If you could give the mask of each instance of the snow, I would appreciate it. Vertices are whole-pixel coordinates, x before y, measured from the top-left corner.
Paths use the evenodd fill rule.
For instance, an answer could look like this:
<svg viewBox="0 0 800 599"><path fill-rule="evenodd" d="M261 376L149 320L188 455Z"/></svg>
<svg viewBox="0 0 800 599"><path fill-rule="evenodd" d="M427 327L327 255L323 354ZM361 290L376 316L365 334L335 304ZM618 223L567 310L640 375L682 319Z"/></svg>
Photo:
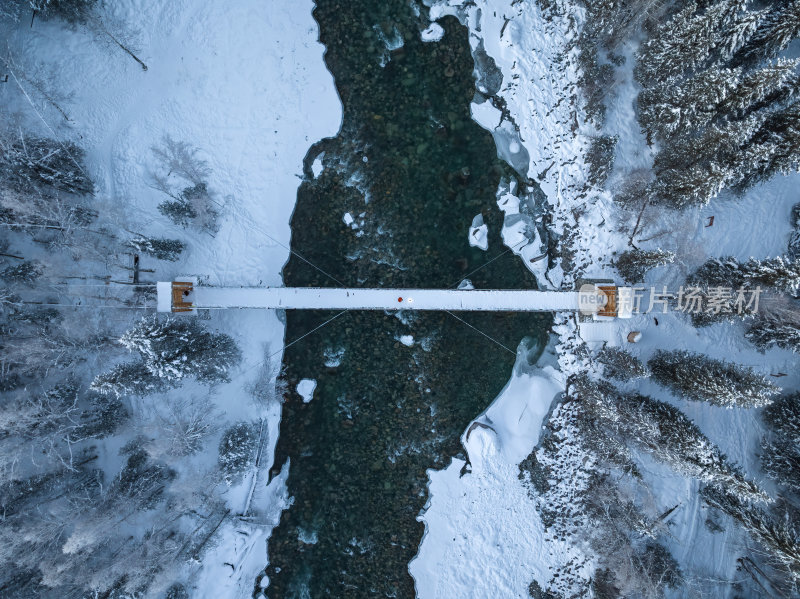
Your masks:
<svg viewBox="0 0 800 599"><path fill-rule="evenodd" d="M585 561L578 548L544 534L535 501L520 481L517 464L529 454L538 439L541 423L565 378L583 365L573 352L580 343L574 314L558 313L554 330L560 337L558 362L560 373L550 367L531 373L517 366L507 386L485 414L469 427L462 438L473 472L459 476L464 463L456 458L446 470L429 472L429 504L420 518L426 525L426 533L416 558L409 566L419 597L529 597L528 586L534 578L544 587L555 569L572 560ZM577 197L586 179L585 166L581 158L587 142L575 133L577 87L576 50L572 46L578 21L573 6L559 6L546 21L537 3L519 3L512 0L479 0L474 3L452 0L433 3L431 19L454 13L469 26L472 50L482 45L503 73L503 85L498 92L515 123L507 122L490 102L472 102L473 119L494 134L499 156L542 187L553 214L552 230L561 233L576 225L573 205L590 206L588 200ZM529 216L521 213L517 189L501 186L497 194L497 207L505 213L501 238L536 277L540 290L572 286L559 263L549 270L545 245ZM596 226L576 236L578 267L601 267L604 249L609 246ZM588 210L591 226L603 222L595 211Z"/></svg>
<svg viewBox="0 0 800 599"><path fill-rule="evenodd" d="M304 403L308 403L312 401L315 390L318 382L314 379L310 379L306 378L301 380L298 384L296 388L297 393L302 397Z"/></svg>
<svg viewBox="0 0 800 599"><path fill-rule="evenodd" d="M529 598L528 587L534 578L544 584L550 577L548 566L554 554L564 557L569 550L558 542L545 542L545 532L535 503L519 479L518 463L528 455L538 441L542 423L555 396L563 390L563 379L552 366L529 370L518 363L513 377L491 406L469 426L461 439L468 455L468 471L462 475L466 462L455 458L445 470L429 470L429 502L418 519L424 523L426 532L418 553L409 565L419 599L446 599L451 597L494 598Z"/></svg>
<svg viewBox="0 0 800 599"><path fill-rule="evenodd" d="M306 151L314 141L336 134L341 122L341 105L326 67L310 0L277 0L267 3L232 3L221 0L127 0L104 4L109 17L140 31L136 45L149 70L145 72L120 50L103 45L83 29L70 30L56 21L20 25L8 42L47 67L52 76L47 83L62 93L71 122L66 124L56 111L44 105L41 113L60 139L73 139L87 150L87 163L97 184L96 206L107 221L149 235L183 239L188 245L180 261L171 264L142 257L143 268L156 270L153 278L171 281L182 275L196 275L212 285L281 285L281 266L286 262L291 231L289 225ZM233 597L249 595L258 572L267 564L266 541L288 500L281 489L288 471L265 486L280 418L279 402L256 402L247 389L258 376L265 355L282 348L284 327L274 312L213 311L207 325L233 335L245 357L229 383L216 386L210 398L219 409L221 428L229 421L264 420L269 440L262 457L262 467L224 497L232 514L201 563L187 567L191 597ZM167 135L198 148L210 171L207 184L221 207L221 228L214 237L173 225L155 209L166 197L152 187L152 173L161 167L150 150ZM31 131L49 134L14 85L7 84L0 89L1 98ZM215 465L218 439L210 438L205 452L190 465L179 466L180 477L194 478ZM207 389L190 383L180 393L208 394ZM148 400L135 402L135 410L144 412ZM237 519L246 504L251 520Z"/></svg>
<svg viewBox="0 0 800 599"><path fill-rule="evenodd" d="M429 27L422 31L420 35L423 42L436 42L441 40L444 35L444 29L437 23L432 23Z"/></svg>
<svg viewBox="0 0 800 599"><path fill-rule="evenodd" d="M488 250L488 227L484 222L482 214L479 214L474 217L471 227L470 227L468 239L470 246L478 248L485 251Z"/></svg>
<svg viewBox="0 0 800 599"><path fill-rule="evenodd" d="M286 484L289 468L286 464L277 476L264 487L260 500L268 509L263 515L259 526L251 526L247 522L229 518L221 527L213 545L204 556L202 566L191 582L191 597L199 599L217 599L230 597L249 596L258 574L264 567L266 560L265 550L267 541L273 528L278 525L282 511L290 506L292 502L288 495ZM268 579L264 576L260 581L263 589L269 583Z"/></svg>
<svg viewBox="0 0 800 599"><path fill-rule="evenodd" d="M351 226L354 222L354 220L352 216L349 212L346 212L343 216L343 221L347 226Z"/></svg>
<svg viewBox="0 0 800 599"><path fill-rule="evenodd" d="M311 167L314 178L318 178L322 172L324 168L322 161L324 156L324 152L315 158L313 162Z"/></svg>
<svg viewBox="0 0 800 599"><path fill-rule="evenodd" d="M494 106L491 102L484 100L482 103L475 102L471 103L470 108L472 118L480 125L488 130L492 131L500 124L502 117L501 111Z"/></svg>
<svg viewBox="0 0 800 599"><path fill-rule="evenodd" d="M541 288L572 287L577 276L614 279L613 254L626 248L636 216L620 212L608 192L588 187L585 155L590 138L599 134L618 135L614 170L607 188L612 189L626 173L651 166L652 153L641 134L634 109L638 89L632 74L636 44L631 42L618 50L627 60L616 72L603 131L586 122L579 101L577 54L573 42L584 17L574 4L560 1L545 20L537 3L521 4L512 0L446 0L433 3L431 19L453 13L469 26L472 49L481 44L504 74L499 93L520 132L515 138L494 107L479 95L471 107L473 119L495 135L499 155L519 170L520 154L530 159L526 174L539 183L551 206L554 232L569 234L574 267L566 274L559 263L547 270L546 260L530 262L545 251L540 240L526 239L526 223L519 209L521 199L514 189L498 189L497 205L505 214L502 238L535 274ZM500 458L506 434L472 426L472 436L463 439L473 471L460 477L464 462L456 459L446 470L429 472L431 498L422 517L427 533L411 568L420 597L468 596L527 597L527 588L515 579L547 581L546 569L564 565L577 544L566 550L537 530L538 518L527 495L519 492L518 471ZM706 206L677 213L650 207L637 240L657 236L653 242L638 242L645 249L661 247L677 252L675 265L651 270L646 283L675 287L709 256L766 257L785 253L790 231L789 217L800 175L780 176L738 198L726 192ZM794 389L796 355L773 348L762 355L742 337L743 323L725 323L697 331L680 314L650 315L633 315L627 320L599 321L578 324L574 314L557 313L554 326L561 377L594 368L582 350L619 345L645 360L657 349L685 348L752 366L767 374L789 374L775 381ZM705 513L697 496L698 485L641 456L644 475L662 511L680 504L673 516L669 549L677 559L708 580L736 579L736 551L747 541L735 531L713 536L703 524ZM705 404L677 399L649 380L632 388L678 406L734 461L751 473L758 472L756 450L761 428L756 410L721 410ZM721 596L732 596L730 586L720 587ZM521 373L515 371L508 385L511 389ZM502 413L502 395L492 406ZM714 216L714 227L705 227L709 216ZM514 410L509 410L506 420L513 422ZM628 333L634 333L635 343L627 342Z"/></svg>
<svg viewBox="0 0 800 599"><path fill-rule="evenodd" d="M578 292L560 291L510 290L360 288L319 288L309 287L299 288L277 287L215 287L199 286L193 290L193 304L196 309L245 308L276 309L308 309L425 310L510 311L578 310Z"/></svg>
<svg viewBox="0 0 800 599"><path fill-rule="evenodd" d="M414 345L414 337L411 335L402 335L397 338L397 339L400 343L407 347L410 347Z"/></svg>
<svg viewBox="0 0 800 599"><path fill-rule="evenodd" d="M172 286L171 282L157 282L157 311L162 313L167 312L171 312L172 308Z"/></svg>

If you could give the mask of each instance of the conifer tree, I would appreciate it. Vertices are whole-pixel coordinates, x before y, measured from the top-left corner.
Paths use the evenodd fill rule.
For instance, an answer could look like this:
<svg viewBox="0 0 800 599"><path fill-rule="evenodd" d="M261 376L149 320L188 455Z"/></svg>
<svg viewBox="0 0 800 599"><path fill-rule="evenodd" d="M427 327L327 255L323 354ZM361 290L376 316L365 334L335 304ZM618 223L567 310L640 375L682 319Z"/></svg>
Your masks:
<svg viewBox="0 0 800 599"><path fill-rule="evenodd" d="M795 260L800 258L800 203L796 203L792 208L791 215L791 224L793 228L788 245L787 254L790 259Z"/></svg>
<svg viewBox="0 0 800 599"><path fill-rule="evenodd" d="M748 166L743 175L740 185L744 189L760 182L768 180L777 173L789 174L800 170L800 101L794 103L770 115L757 132L753 136L751 144L746 147L746 162Z"/></svg>
<svg viewBox="0 0 800 599"><path fill-rule="evenodd" d="M176 261L186 245L182 241L174 239L158 238L152 238L141 236L129 241L130 246L135 250L152 256L160 260L172 261Z"/></svg>
<svg viewBox="0 0 800 599"><path fill-rule="evenodd" d="M644 88L637 99L640 122L649 142L659 141L662 146L655 159L656 180L648 190L650 195L674 208L706 203L728 186L741 191L778 173L796 172L800 167L800 103L791 104L798 81L797 61L782 59L758 68L759 62L777 57L800 32L800 0L792 0L773 9L751 10L743 0L719 0L700 3L690 2L657 29L642 47L635 73Z"/></svg>
<svg viewBox="0 0 800 599"><path fill-rule="evenodd" d="M0 278L8 283L30 285L34 283L42 274L42 267L36 262L26 260L19 264L7 267L0 271Z"/></svg>
<svg viewBox="0 0 800 599"><path fill-rule="evenodd" d="M708 486L701 489L701 495L709 505L722 511L741 524L743 528L764 546L768 550L771 557L776 560L789 574L796 581L800 580L800 544L797 540L800 536L800 532L796 528L795 524L787 518L780 520L773 518L764 510L748 504L740 498L717 487Z"/></svg>
<svg viewBox="0 0 800 599"><path fill-rule="evenodd" d="M674 406L643 395L619 393L611 384L604 382L597 383L584 376L571 378L570 394L584 402L594 418L613 431L615 435L650 453L654 458L667 464L677 472L726 489L747 501L768 501L768 496L751 481L746 480L740 471L711 443L694 423Z"/></svg>
<svg viewBox="0 0 800 599"><path fill-rule="evenodd" d="M792 309L761 312L745 333L745 337L761 349L767 349L774 345L800 354L800 312L796 307Z"/></svg>
<svg viewBox="0 0 800 599"><path fill-rule="evenodd" d="M686 6L668 21L664 23L642 47L635 73L640 82L646 87L659 83L663 83L697 70L707 62L720 37L720 32L728 29L744 6L743 0L721 0L698 14L696 1L688 2Z"/></svg>
<svg viewBox="0 0 800 599"><path fill-rule="evenodd" d="M155 376L143 361L139 360L117 365L109 371L96 376L92 381L91 389L103 395L108 395L112 394L117 397L132 395L144 396L166 390L170 387L165 380Z"/></svg>
<svg viewBox="0 0 800 599"><path fill-rule="evenodd" d="M163 464L152 461L145 450L135 445L127 449L128 456L126 464L114 480L111 486L110 492L124 497L131 500L141 509L151 509L164 498L165 483L175 477L175 472L170 469Z"/></svg>
<svg viewBox="0 0 800 599"><path fill-rule="evenodd" d="M615 265L617 269L625 280L632 283L639 283L643 281L644 274L650 269L667 264L672 263L675 256L673 252L660 249L652 250L631 249L624 252L617 259Z"/></svg>
<svg viewBox="0 0 800 599"><path fill-rule="evenodd" d="M733 289L744 288L752 289L758 286L784 292L797 298L800 285L800 259L792 260L780 256L771 259L759 260L752 258L743 264L733 257L717 258L711 258L687 279L687 283L707 287L728 287Z"/></svg>
<svg viewBox="0 0 800 599"><path fill-rule="evenodd" d="M765 409L762 416L768 431L762 441L761 465L765 473L772 479L796 492L800 492L800 392L781 397Z"/></svg>
<svg viewBox="0 0 800 599"><path fill-rule="evenodd" d="M644 89L638 96L639 119L648 139L664 139L674 135L683 135L692 134L709 124L714 117L718 109L738 87L739 72L725 68L710 68L679 84L672 82Z"/></svg>
<svg viewBox="0 0 800 599"><path fill-rule="evenodd" d="M710 162L706 164L696 164L680 168L665 170L659 173L657 179L650 188L652 194L671 208L680 209L693 205L704 205L718 195L732 177L731 171L723 165L716 162Z"/></svg>
<svg viewBox="0 0 800 599"><path fill-rule="evenodd" d="M604 371L605 375L611 378L622 380L628 380L647 377L650 373L646 366L639 359L629 352L616 347L604 347L596 358L604 365Z"/></svg>
<svg viewBox="0 0 800 599"><path fill-rule="evenodd" d="M129 350L138 352L149 370L156 376L168 380L179 380L187 376L193 376L202 382L217 382L226 381L228 370L240 360L240 352L232 338L226 334L209 332L193 319L168 318L163 320L154 317L143 319L138 325L123 335L120 341Z"/></svg>
<svg viewBox="0 0 800 599"><path fill-rule="evenodd" d="M654 164L657 179L650 187L650 192L668 206L679 209L689 205L704 205L729 184L741 181L753 161L740 149L750 142L762 119L758 114L748 118L718 126L710 125L699 136L672 139L656 156Z"/></svg>
<svg viewBox="0 0 800 599"><path fill-rule="evenodd" d="M121 365L109 372L95 378L92 388L104 394L113 393L118 396L130 393L144 394L178 386L184 378L191 376L204 383L216 383L228 380L228 372L241 359L241 354L233 339L226 334L209 332L193 320L168 318L164 320L154 317L142 319L135 327L124 334L120 341L127 349L138 352L142 359L131 363Z"/></svg>
<svg viewBox="0 0 800 599"><path fill-rule="evenodd" d="M93 184L84 167L85 152L78 146L70 142L60 142L46 138L24 137L18 140L0 139L0 181L4 187L23 193L35 193L43 186L75 194L88 194L93 192Z"/></svg>
<svg viewBox="0 0 800 599"><path fill-rule="evenodd" d="M253 423L247 422L239 422L227 429L223 435L219 447L219 464L227 484L234 484L240 479L243 472L254 462L258 437Z"/></svg>
<svg viewBox="0 0 800 599"><path fill-rule="evenodd" d="M734 58L734 62L752 62L775 57L791 43L800 33L800 0L791 0L786 3L780 3L761 19L757 29L740 53Z"/></svg>
<svg viewBox="0 0 800 599"><path fill-rule="evenodd" d="M764 376L746 367L723 361L715 360L703 355L686 351L671 351L659 350L647 363L655 381L671 390L678 395L694 401L705 401L723 407L761 407L772 403L772 397L781 391Z"/></svg>
<svg viewBox="0 0 800 599"><path fill-rule="evenodd" d="M728 26L724 29L717 42L715 50L717 63L730 63L735 54L749 41L757 29L759 24L768 12L768 10L755 11L753 10L744 10L736 14Z"/></svg>
<svg viewBox="0 0 800 599"><path fill-rule="evenodd" d="M751 71L740 77L719 108L720 113L731 115L740 118L755 109L762 107L764 102L789 87L795 82L799 60L786 60L782 59L756 70Z"/></svg>
<svg viewBox="0 0 800 599"><path fill-rule="evenodd" d="M44 19L55 18L60 19L72 25L86 22L96 5L97 0L29 0L32 9L36 11Z"/></svg>

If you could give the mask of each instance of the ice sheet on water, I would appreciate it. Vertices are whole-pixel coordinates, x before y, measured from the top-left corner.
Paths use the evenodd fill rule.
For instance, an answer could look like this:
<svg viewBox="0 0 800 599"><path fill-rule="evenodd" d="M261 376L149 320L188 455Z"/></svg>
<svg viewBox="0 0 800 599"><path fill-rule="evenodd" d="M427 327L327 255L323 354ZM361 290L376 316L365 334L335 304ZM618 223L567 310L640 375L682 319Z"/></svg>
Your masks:
<svg viewBox="0 0 800 599"><path fill-rule="evenodd" d="M434 22L426 29L421 32L421 38L423 42L437 42L441 40L444 34L444 30L439 24Z"/></svg>
<svg viewBox="0 0 800 599"><path fill-rule="evenodd" d="M479 214L474 217L471 228L470 226L468 239L470 246L478 248L485 251L488 250L488 227L484 222L482 214Z"/></svg>
<svg viewBox="0 0 800 599"><path fill-rule="evenodd" d="M317 384L316 379L302 379L298 384L296 388L297 392L303 399L303 403L309 403L313 398L314 392L316 388Z"/></svg>

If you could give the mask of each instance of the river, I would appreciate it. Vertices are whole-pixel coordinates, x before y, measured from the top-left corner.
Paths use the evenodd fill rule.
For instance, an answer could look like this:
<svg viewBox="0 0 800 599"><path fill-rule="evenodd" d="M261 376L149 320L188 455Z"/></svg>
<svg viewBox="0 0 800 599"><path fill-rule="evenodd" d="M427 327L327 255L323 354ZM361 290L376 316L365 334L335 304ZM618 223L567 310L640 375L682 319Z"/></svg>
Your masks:
<svg viewBox="0 0 800 599"><path fill-rule="evenodd" d="M494 203L498 185L518 177L498 156L492 136L470 118L470 104L476 91L467 30L451 17L441 22L446 34L436 43L423 43L418 32L428 26L423 6L418 16L409 0L319 0L314 13L344 111L340 135L315 144L309 151L292 221L292 248L321 270L292 255L283 272L285 286L453 287L467 276L477 288L536 288L533 277L499 239L503 216ZM288 492L294 501L269 539L268 596L277 599L309 597L414 597L414 585L406 567L416 552L424 530L416 518L427 499L426 468L441 468L462 451L458 439L471 420L491 402L509 378L515 356L446 313L347 312L285 351L282 376L287 385L273 475L289 460ZM524 338L531 362L537 358L551 320L548 315L471 313L458 316L514 350ZM296 339L335 316L337 312L291 311L286 314L286 341ZM480 212L489 228L489 251L468 246L467 235L473 217ZM313 399L306 404L294 389L304 377L317 380ZM310 163L321 157L324 168L315 179Z"/></svg>

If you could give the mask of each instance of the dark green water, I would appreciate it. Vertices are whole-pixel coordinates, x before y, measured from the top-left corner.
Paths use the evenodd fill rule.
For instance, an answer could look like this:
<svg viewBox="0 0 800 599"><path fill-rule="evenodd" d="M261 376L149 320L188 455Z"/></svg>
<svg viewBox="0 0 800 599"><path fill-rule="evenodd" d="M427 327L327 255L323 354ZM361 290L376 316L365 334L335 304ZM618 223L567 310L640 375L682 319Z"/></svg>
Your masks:
<svg viewBox="0 0 800 599"><path fill-rule="evenodd" d="M294 501L269 540L268 596L274 599L301 597L414 597L414 587L406 566L417 550L424 528L415 519L426 500L426 468L440 468L461 451L459 437L469 422L487 406L509 378L515 357L445 313L392 314L371 312L349 312L284 352L285 379L288 383L273 475L290 458L288 489ZM474 94L473 65L466 29L453 19L444 20L446 35L439 43L421 43L418 21L407 0L319 0L314 14L344 108L342 133L311 150L307 162L325 150L323 175L303 182L292 221L292 248L348 286L449 287L505 250L499 235L503 217L494 204L498 184L515 176L497 157L492 137L470 119L469 106ZM525 314L460 314L462 318L514 349L527 334L542 346L550 317ZM533 278L510 252L469 277L478 288L534 288ZM337 286L333 281L294 256L283 270L286 286ZM335 312L287 312L286 341L297 338L334 316ZM482 212L491 232L489 252L468 247L466 236L473 216ZM305 405L294 390L300 378L315 378L318 384L313 401ZM361 237L342 222L343 213L364 214ZM389 53L380 37L403 36L404 47ZM414 335L414 347L405 347L395 339L404 334ZM339 366L331 366L331 355L339 353ZM391 58L382 68L381 56Z"/></svg>

